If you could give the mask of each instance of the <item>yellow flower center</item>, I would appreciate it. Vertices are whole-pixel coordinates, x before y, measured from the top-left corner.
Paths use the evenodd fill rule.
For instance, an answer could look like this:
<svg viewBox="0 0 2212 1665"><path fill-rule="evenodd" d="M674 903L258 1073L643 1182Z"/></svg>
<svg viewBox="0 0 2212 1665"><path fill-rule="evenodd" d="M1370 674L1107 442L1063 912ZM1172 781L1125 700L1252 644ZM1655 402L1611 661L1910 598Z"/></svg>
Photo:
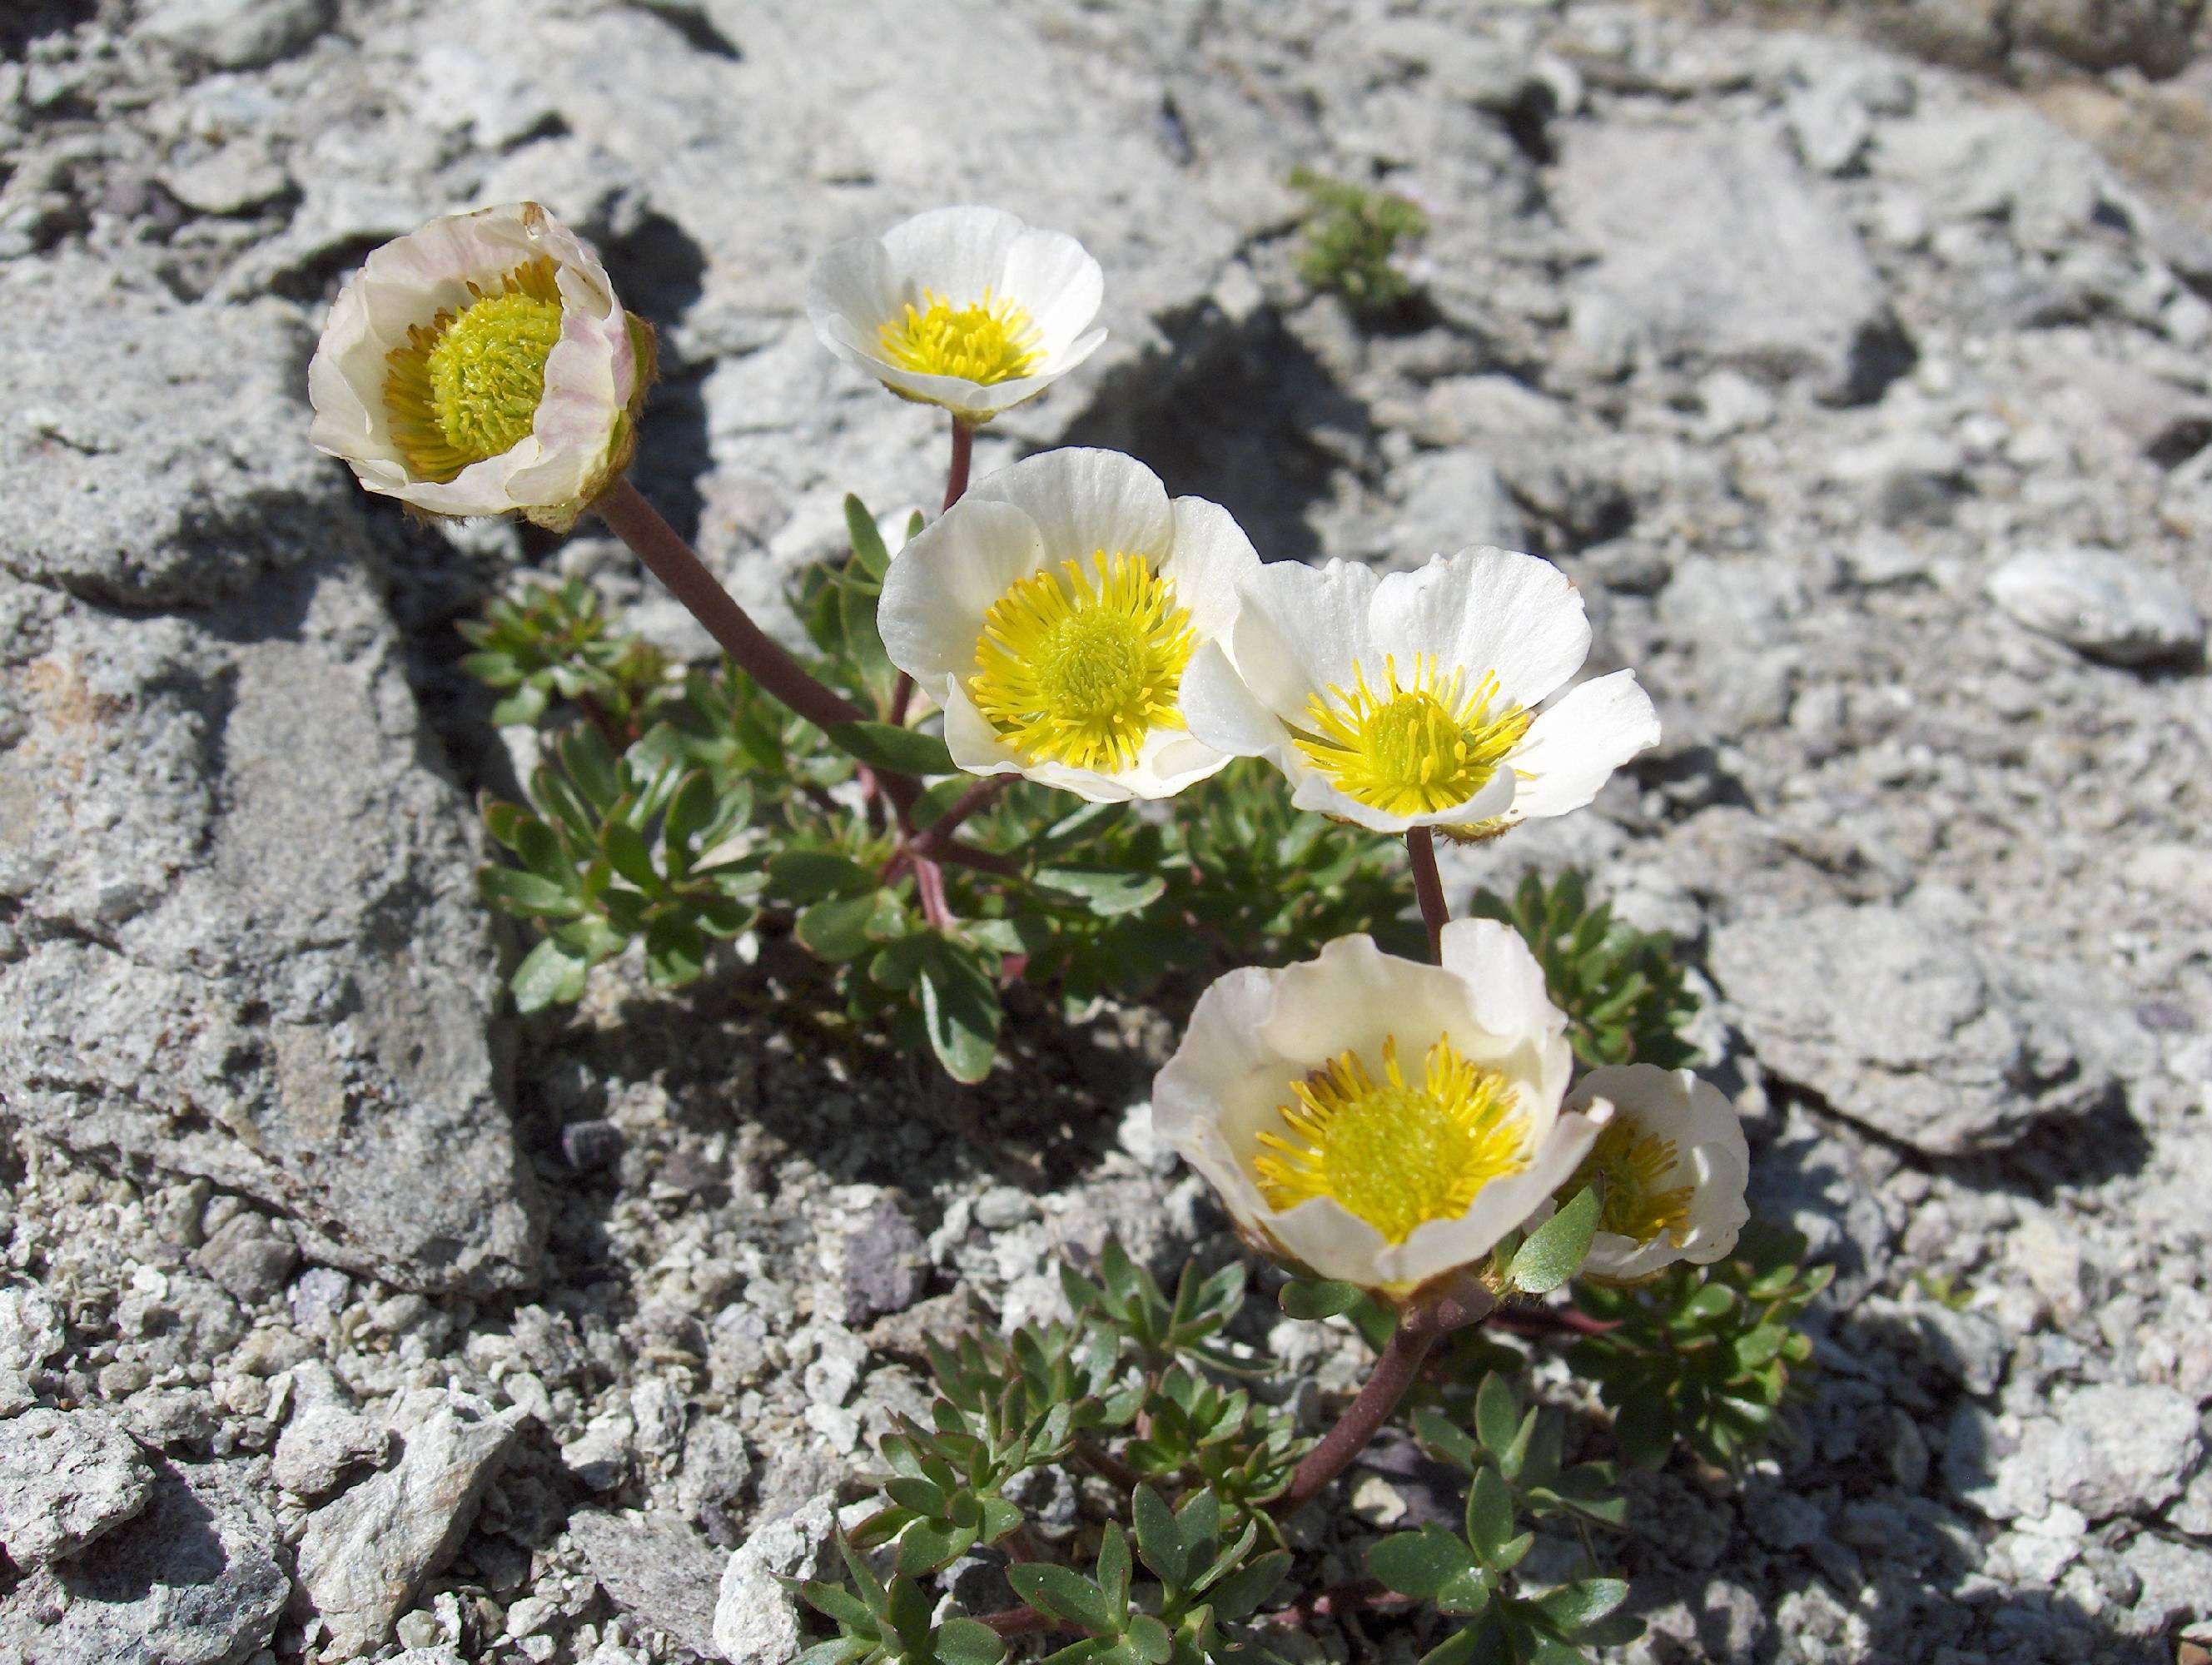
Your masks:
<svg viewBox="0 0 2212 1665"><path fill-rule="evenodd" d="M1428 1049L1423 1079L1409 1085L1401 1073L1395 1036L1383 1042L1383 1080L1376 1082L1355 1052L1348 1050L1290 1089L1297 1103L1278 1107L1288 1135L1263 1131L1258 1139L1267 1151L1253 1163L1260 1189L1271 1206L1284 1210L1316 1197L1330 1197L1393 1243L1403 1242L1421 1223L1462 1216L1486 1184L1528 1167L1528 1118L1517 1111L1516 1090L1503 1074L1466 1060L1443 1037Z"/></svg>
<svg viewBox="0 0 2212 1665"><path fill-rule="evenodd" d="M1533 714L1509 701L1492 712L1498 693L1496 672L1486 672L1468 689L1463 667L1440 677L1434 656L1417 656L1411 684L1400 683L1395 658L1387 657L1382 688L1370 687L1363 669L1356 668L1353 690L1334 686L1309 700L1308 714L1314 732L1292 736L1297 749L1342 792L1363 804L1395 816L1431 813L1471 799L1494 775L1528 728Z"/></svg>
<svg viewBox="0 0 2212 1665"><path fill-rule="evenodd" d="M1665 1231L1678 1247L1686 1238L1693 1185L1662 1188L1661 1182L1674 1168L1677 1155L1675 1142L1651 1134L1640 1134L1637 1123L1619 1115L1602 1130L1582 1166L1559 1194L1570 1198L1593 1182L1603 1187L1599 1229L1644 1244Z"/></svg>
<svg viewBox="0 0 2212 1665"><path fill-rule="evenodd" d="M1197 644L1187 611L1144 556L1097 551L1090 571L1073 560L1017 581L988 609L976 647L977 671L968 685L979 710L1012 744L1025 763L1051 762L1112 775L1132 767L1152 729L1183 727L1178 701L1181 676Z"/></svg>
<svg viewBox="0 0 2212 1665"><path fill-rule="evenodd" d="M1036 327L1026 310L1008 300L994 300L988 289L979 302L958 307L931 292L924 291L924 307L906 305L902 317L881 325L878 337L884 357L899 368L919 374L957 378L987 386L1028 375L1042 358Z"/></svg>
<svg viewBox="0 0 2212 1665"><path fill-rule="evenodd" d="M468 290L477 298L459 313L441 310L428 325L410 325L408 343L387 353L384 392L393 441L413 473L429 481L448 482L470 465L503 454L532 432L544 389L545 365L562 333L562 309L554 260L542 256L508 272L489 289L471 282Z"/></svg>

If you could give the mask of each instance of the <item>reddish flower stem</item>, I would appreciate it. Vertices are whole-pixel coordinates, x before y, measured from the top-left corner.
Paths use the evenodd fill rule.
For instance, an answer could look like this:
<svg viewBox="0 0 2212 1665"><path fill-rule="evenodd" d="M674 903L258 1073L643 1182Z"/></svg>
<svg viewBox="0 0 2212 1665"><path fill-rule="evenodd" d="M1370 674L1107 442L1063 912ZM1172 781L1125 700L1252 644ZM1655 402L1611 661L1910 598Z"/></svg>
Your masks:
<svg viewBox="0 0 2212 1665"><path fill-rule="evenodd" d="M1608 1333L1620 1327L1618 1322L1598 1319L1571 1307L1555 1308L1552 1307L1501 1309L1490 1321L1498 1328L1514 1334L1534 1336L1551 1334L1598 1335Z"/></svg>
<svg viewBox="0 0 2212 1665"><path fill-rule="evenodd" d="M1367 1382L1327 1436L1301 1461L1286 1492L1269 1506L1275 1516L1286 1517L1316 1496L1347 1468L1394 1412L1419 1374L1424 1361L1437 1341L1450 1331L1482 1320L1492 1310L1494 1301L1486 1290L1473 1283L1411 1305L1401 1312L1398 1323Z"/></svg>
<svg viewBox="0 0 2212 1665"><path fill-rule="evenodd" d="M1431 958L1441 963L1441 934L1449 917L1437 865L1432 830L1425 826L1410 829L1405 836L1418 900L1429 937Z"/></svg>
<svg viewBox="0 0 2212 1665"><path fill-rule="evenodd" d="M1024 1607L980 1616L978 1620L1002 1638L1016 1637L1065 1626L1063 1622L1049 1617L1027 1607Z"/></svg>
<svg viewBox="0 0 2212 1665"><path fill-rule="evenodd" d="M708 570L696 554L624 476L595 501L592 507L700 623L734 662L773 696L804 719L823 727L865 720L866 714L811 676L783 648L763 633ZM904 815L921 790L913 776L885 771L877 775L877 785Z"/></svg>

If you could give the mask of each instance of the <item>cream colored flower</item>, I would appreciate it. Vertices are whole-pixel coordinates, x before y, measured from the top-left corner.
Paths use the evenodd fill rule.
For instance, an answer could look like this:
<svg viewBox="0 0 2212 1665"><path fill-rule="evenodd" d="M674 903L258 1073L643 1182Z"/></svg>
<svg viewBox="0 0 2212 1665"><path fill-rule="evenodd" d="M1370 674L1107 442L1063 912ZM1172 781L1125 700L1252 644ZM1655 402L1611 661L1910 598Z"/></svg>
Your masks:
<svg viewBox="0 0 2212 1665"><path fill-rule="evenodd" d="M1191 653L1231 626L1239 579L1259 569L1258 556L1224 509L1199 498L1170 499L1156 475L1128 457L1105 450L1064 449L1033 456L986 477L903 548L885 577L878 619L888 657L945 709L945 738L957 765L977 775L1014 773L1097 801L1164 798L1224 767L1227 756L1186 732L1179 690Z"/></svg>
<svg viewBox="0 0 2212 1665"><path fill-rule="evenodd" d="M933 210L909 219L878 238L860 238L836 245L822 255L811 276L806 307L819 337L832 352L905 398L945 406L969 424L979 424L1035 395L1091 355L1106 337L1103 328L1090 328L1103 293L1101 267L1072 236L1030 227L1012 214L970 205Z"/></svg>
<svg viewBox="0 0 2212 1665"><path fill-rule="evenodd" d="M1668 1071L1647 1063L1594 1069L1577 1084L1566 1103L1577 1110L1609 1103L1614 1114L1579 1169L1559 1192L1563 1200L1592 1182L1602 1186L1600 1224L1583 1269L1584 1274L1626 1283L1646 1278L1679 1260L1709 1265L1730 1254L1749 1216L1746 1196L1749 1152L1736 1110L1724 1095L1686 1070Z"/></svg>
<svg viewBox="0 0 2212 1665"><path fill-rule="evenodd" d="M537 204L525 202L441 218L372 253L336 301L309 370L313 443L349 464L363 486L436 515L522 514L539 525L562 531L627 465L635 447L635 421L652 374L652 331L620 307L602 264L588 247Z"/></svg>
<svg viewBox="0 0 2212 1665"><path fill-rule="evenodd" d="M1463 919L1443 928L1441 965L1387 956L1365 935L1336 939L1314 960L1280 970L1237 969L1218 980L1200 1000L1181 1046L1154 1082L1154 1129L1213 1186L1243 1231L1323 1276L1398 1295L1485 1257L1504 1235L1522 1224L1583 1162L1610 1111L1561 1112L1571 1062L1564 1017L1549 1000L1540 967L1518 935L1498 921Z"/></svg>
<svg viewBox="0 0 2212 1665"><path fill-rule="evenodd" d="M1582 665L1591 636L1580 598L1558 568L1534 556L1473 547L1413 571L1379 577L1372 569L1334 560L1317 569L1291 562L1267 565L1243 581L1237 624L1220 643L1195 655L1185 683L1185 709L1194 736L1226 752L1268 757L1290 778L1297 805L1391 834L1431 824L1465 836L1486 836L1528 818L1559 815L1587 804L1613 770L1660 737L1652 704L1626 670L1594 679L1538 710Z"/></svg>

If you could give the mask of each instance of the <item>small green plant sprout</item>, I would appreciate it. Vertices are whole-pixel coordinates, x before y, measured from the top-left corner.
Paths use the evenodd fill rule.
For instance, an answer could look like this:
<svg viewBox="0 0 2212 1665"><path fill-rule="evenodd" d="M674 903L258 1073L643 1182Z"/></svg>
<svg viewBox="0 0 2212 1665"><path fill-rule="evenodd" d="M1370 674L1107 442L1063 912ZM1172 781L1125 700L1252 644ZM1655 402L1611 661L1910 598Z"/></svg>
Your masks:
<svg viewBox="0 0 2212 1665"><path fill-rule="evenodd" d="M525 1012L579 1000L596 968L634 952L649 984L672 989L741 963L714 945L748 933L787 937L819 967L797 1011L842 1012L854 1047L929 1051L956 1081L978 1082L1003 1061L1002 1031L1111 1000L1151 1000L1189 1018L1150 1097L1154 1134L1211 1185L1243 1245L1280 1266L1279 1311L1370 1360L1358 1391L1322 1406L1261 1340L1279 1333L1242 1258L1184 1266L1172 1291L1115 1245L1062 1279L1065 1315L998 1335L932 1337L927 1415L898 1415L878 1446L880 1505L840 1541L843 1575L796 1591L825 1630L808 1664L994 1665L1017 1648L1059 1665L1267 1665L1291 1632L1356 1620L1437 1665L1563 1665L1635 1635L1602 1536L1627 1523L1611 1459L1570 1461L1561 1421L1515 1388L1528 1341L1562 1340L1611 1413L1610 1444L1628 1462L1732 1461L1771 1432L1811 1344L1794 1326L1826 1282L1796 1242L1745 1229L1748 1152L1732 1104L1684 1069L1693 998L1661 939L1618 923L1573 873L1449 917L1434 837L1484 841L1581 807L1659 732L1651 702L1627 670L1573 683L1590 640L1580 596L1549 562L1489 548L1438 556L1417 574L1263 560L1230 515L1114 452L1062 448L970 481L975 429L1079 365L1099 344L1100 268L1074 240L986 208L946 208L830 252L812 275L807 308L830 350L903 398L949 413L945 507L891 539L856 496L845 500L848 550L805 571L789 597L795 647L764 632L627 477L653 362L652 330L622 310L597 256L534 204L453 216L373 254L340 297L310 372L316 442L420 513L520 515L557 532L594 513L722 648L720 665L683 669L611 623L581 583L520 590L464 631L501 721L539 731L524 801L483 807L502 858L482 873L484 900L535 933L512 983ZM1301 172L1312 210L1301 270L1370 313L1405 299L1404 246L1425 223L1405 198ZM1346 1473L1394 1422L1467 1481L1459 1521L1367 1539L1334 1519ZM960 1611L978 1561L1008 1604Z"/></svg>
<svg viewBox="0 0 2212 1665"><path fill-rule="evenodd" d="M1301 165L1288 174L1287 184L1308 200L1301 244L1295 258L1298 274L1313 289L1340 295L1355 311L1371 315L1387 312L1407 301L1414 291L1407 269L1408 247L1427 234L1430 222L1421 208L1406 196L1328 176Z"/></svg>

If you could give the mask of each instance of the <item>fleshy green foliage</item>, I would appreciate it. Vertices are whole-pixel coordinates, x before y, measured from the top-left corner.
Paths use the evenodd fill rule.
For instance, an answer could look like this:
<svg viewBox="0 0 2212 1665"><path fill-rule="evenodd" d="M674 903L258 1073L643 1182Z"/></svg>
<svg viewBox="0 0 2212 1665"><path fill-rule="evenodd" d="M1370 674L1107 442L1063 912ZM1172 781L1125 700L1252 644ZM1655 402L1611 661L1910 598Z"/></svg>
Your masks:
<svg viewBox="0 0 2212 1665"><path fill-rule="evenodd" d="M1292 170L1286 182L1308 200L1302 243L1295 259L1299 276L1314 289L1337 293L1358 312L1383 313L1409 299L1413 289L1399 256L1402 246L1424 237L1429 228L1426 215L1406 197L1323 175L1303 167Z"/></svg>
<svg viewBox="0 0 2212 1665"><path fill-rule="evenodd" d="M671 987L696 978L708 940L754 925L788 931L819 962L853 1030L933 1054L955 1079L979 1081L994 1066L1004 1024L1003 991L1018 979L1080 1009L1103 994L1140 997L1169 979L1310 957L1330 938L1366 929L1401 952L1420 952L1394 842L1293 810L1261 764L1237 765L1174 801L1164 820L1022 785L965 825L962 839L1007 861L1006 875L942 866L948 921L929 923L912 869L896 865L894 829L848 809L835 795L864 765L940 778L915 806L914 824L925 829L970 787L933 733L878 720L842 724L828 732L793 717L733 668L672 680L653 649L609 631L588 589L574 582L495 606L471 631L471 668L525 702L508 715L547 717L554 694L588 705L588 719L555 731L526 806L489 805L487 823L517 865L486 870L486 896L545 933L515 974L517 1003L527 1011L580 998L588 969L643 939L650 977ZM813 568L793 602L818 653L813 667L865 709L889 715L896 678L883 653L874 612L890 555L865 507L848 500L853 553L842 567ZM635 846L653 847L670 793L680 805L675 846L641 862ZM605 736L635 735L618 757Z"/></svg>
<svg viewBox="0 0 2212 1665"><path fill-rule="evenodd" d="M1792 1369L1810 1358L1810 1344L1794 1322L1831 1279L1832 1267L1803 1268L1803 1238L1754 1224L1744 1232L1735 1255L1705 1269L1679 1263L1648 1283L1627 1288L1578 1285L1576 1301L1584 1314L1615 1328L1579 1342L1568 1355L1571 1364L1594 1381L1614 1418L1615 1433L1623 1457L1644 1468L1660 1467L1678 1444L1717 1464L1732 1464L1757 1449L1776 1428L1778 1411L1793 1382Z"/></svg>
<svg viewBox="0 0 2212 1665"><path fill-rule="evenodd" d="M592 705L619 734L632 732L638 710L666 681L669 668L665 654L641 639L611 633L594 592L580 580L539 587L522 601L495 600L487 607L484 617L457 627L475 651L462 659L463 669L505 696L494 708L493 721L502 725L533 723L544 714L555 697Z"/></svg>
<svg viewBox="0 0 2212 1665"><path fill-rule="evenodd" d="M672 757L616 757L595 728L581 726L567 733L532 779L529 808L496 801L483 807L487 828L520 865L487 866L478 875L483 895L498 910L537 921L546 934L518 968L513 982L518 1005L524 1012L580 997L587 968L642 938L648 975L657 986L678 987L700 975L708 939L734 936L756 917L750 900L764 882L758 860L732 851L732 842L745 826L751 799L741 785L719 791L708 772Z"/></svg>
<svg viewBox="0 0 2212 1665"><path fill-rule="evenodd" d="M1242 1378L1269 1374L1264 1361L1223 1340L1247 1297L1241 1262L1204 1277L1187 1267L1172 1296L1110 1243L1093 1277L1062 1273L1073 1322L1024 1326L1009 1340L977 1337L930 1352L938 1394L927 1429L907 1418L883 1443L884 1505L847 1540L848 1583L804 1587L804 1599L839 1632L803 1656L815 1662L953 1659L951 1647L982 1644L954 1617L927 1626L938 1605L924 1585L964 1553L996 1547L1019 1606L991 1618L1014 1633L1048 1632L1051 1661L1133 1665L1267 1665L1269 1637L1308 1626L1314 1613L1366 1610L1373 1625L1418 1626L1438 1659L1565 1662L1639 1634L1639 1625L1612 1616L1626 1586L1596 1571L1539 1595L1523 1595L1515 1570L1534 1544L1531 1524L1548 1522L1579 1534L1591 1556L1594 1531L1620 1528L1626 1510L1607 1463L1566 1463L1557 1413L1522 1406L1503 1375L1477 1377L1462 1395L1421 1402L1410 1424L1423 1449L1468 1480L1463 1534L1430 1528L1384 1538L1369 1558L1372 1577L1413 1603L1375 1601L1375 1584L1314 1587L1317 1565L1285 1546L1269 1503L1280 1497L1307 1443ZM1052 1464L1087 1477L1068 1553L1040 1545L1017 1499L1038 1495L1019 1476ZM1333 1285L1304 1284L1284 1303L1295 1311L1357 1313Z"/></svg>
<svg viewBox="0 0 2212 1665"><path fill-rule="evenodd" d="M1583 875L1570 869L1547 887L1534 873L1526 876L1510 901L1489 890L1476 893L1469 914L1510 923L1524 938L1541 964L1552 998L1570 1018L1570 1037L1578 1060L1585 1066L1645 1062L1672 1069L1693 1062L1697 1054L1678 1033L1699 1006L1672 959L1670 942L1664 935L1644 933L1613 919L1609 904L1591 905Z"/></svg>
<svg viewBox="0 0 2212 1665"><path fill-rule="evenodd" d="M1462 1532L1433 1524L1383 1539L1369 1552L1369 1571L1388 1589L1431 1607L1455 1624L1447 1638L1424 1656L1424 1665L1458 1665L1458 1662L1511 1662L1559 1665L1586 1660L1582 1647L1620 1645L1641 1634L1641 1622L1613 1615L1628 1591L1620 1579L1590 1574L1533 1599L1518 1594L1512 1574L1535 1542L1523 1520L1570 1522L1588 1537L1589 1527L1620 1527L1626 1510L1609 1464L1562 1464L1563 1432L1557 1413L1522 1407L1504 1376L1483 1379L1475 1399L1472 1432L1431 1409L1419 1410L1413 1419L1415 1435L1429 1455L1468 1475L1469 1485Z"/></svg>

